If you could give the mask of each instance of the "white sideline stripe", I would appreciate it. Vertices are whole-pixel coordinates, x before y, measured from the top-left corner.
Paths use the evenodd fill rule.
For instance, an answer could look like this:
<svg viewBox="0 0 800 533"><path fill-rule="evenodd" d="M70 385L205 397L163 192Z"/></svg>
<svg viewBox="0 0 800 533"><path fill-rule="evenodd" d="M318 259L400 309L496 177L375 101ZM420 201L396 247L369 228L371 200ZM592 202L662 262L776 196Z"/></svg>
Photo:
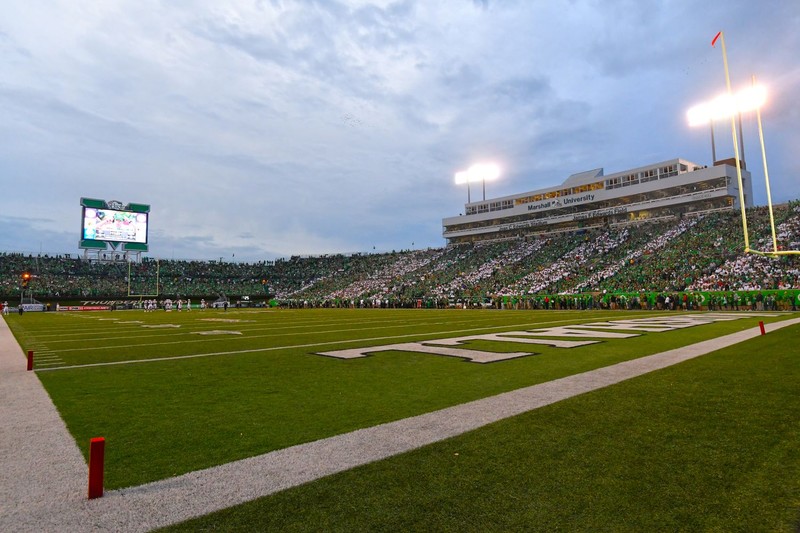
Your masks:
<svg viewBox="0 0 800 533"><path fill-rule="evenodd" d="M47 393L35 373L26 371L25 356L4 320L0 319L0 418L0 521L0 531L59 531L58 510L67 506L79 505L87 490L87 467L82 455ZM29 516L30 511L51 506L56 515L43 519Z"/></svg>
<svg viewBox="0 0 800 533"><path fill-rule="evenodd" d="M757 337L761 331L756 327L698 343L466 403L428 413L319 440L132 488L108 491L103 498L89 501L72 498L54 505L41 502L22 517L32 529L43 530L48 526L54 531L149 531L237 505L334 474L420 448L550 404L625 381ZM800 317L766 325L769 332L800 323ZM10 526L18 526L17 522L9 521Z"/></svg>

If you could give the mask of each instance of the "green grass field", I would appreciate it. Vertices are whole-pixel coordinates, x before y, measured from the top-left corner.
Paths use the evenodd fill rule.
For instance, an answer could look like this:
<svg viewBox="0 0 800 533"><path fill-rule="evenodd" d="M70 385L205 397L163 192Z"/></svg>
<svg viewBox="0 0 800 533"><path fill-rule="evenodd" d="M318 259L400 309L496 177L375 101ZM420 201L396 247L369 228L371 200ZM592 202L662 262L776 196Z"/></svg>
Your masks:
<svg viewBox="0 0 800 533"><path fill-rule="evenodd" d="M469 342L468 348L490 351L536 351L539 355L487 364L428 354L384 351L361 359L342 360L317 355L313 352L657 315L643 312L579 312L386 310L206 311L176 313L117 312L28 314L6 318L23 348L36 350L38 375L85 454L91 437L106 437L106 487L110 489L136 485L310 441L427 412L681 346L785 318L745 318L568 349L484 341ZM793 326L757 339L607 388L567 400L407 454L342 473L186 524L184 529L321 530L492 530L569 529L634 530L650 529L795 530L800 508L800 369L799 326ZM240 335L199 335L214 330L237 331Z"/></svg>

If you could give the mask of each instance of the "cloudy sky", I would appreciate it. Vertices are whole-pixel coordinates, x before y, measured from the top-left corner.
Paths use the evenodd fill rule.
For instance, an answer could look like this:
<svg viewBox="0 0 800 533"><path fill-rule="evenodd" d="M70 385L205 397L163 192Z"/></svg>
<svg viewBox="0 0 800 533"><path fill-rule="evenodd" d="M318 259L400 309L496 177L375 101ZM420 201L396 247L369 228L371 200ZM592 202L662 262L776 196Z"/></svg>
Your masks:
<svg viewBox="0 0 800 533"><path fill-rule="evenodd" d="M795 0L616 1L472 0L186 0L47 1L3 0L0 13L0 251L77 253L81 197L151 204L151 257L256 260L293 255L402 249L444 245L440 219L463 212L467 190L453 183L453 173L479 161L496 161L503 169L502 181L488 185L487 196L502 196L559 184L572 173L602 167L607 174L677 157L710 165L709 131L686 126L686 108L725 91L722 51L709 45L715 33L724 29L734 89L748 85L753 73L770 89L763 116L773 200L800 199L800 3ZM755 178L757 203L766 202L755 118L745 117L745 154ZM729 125L717 126L717 157L733 157Z"/></svg>

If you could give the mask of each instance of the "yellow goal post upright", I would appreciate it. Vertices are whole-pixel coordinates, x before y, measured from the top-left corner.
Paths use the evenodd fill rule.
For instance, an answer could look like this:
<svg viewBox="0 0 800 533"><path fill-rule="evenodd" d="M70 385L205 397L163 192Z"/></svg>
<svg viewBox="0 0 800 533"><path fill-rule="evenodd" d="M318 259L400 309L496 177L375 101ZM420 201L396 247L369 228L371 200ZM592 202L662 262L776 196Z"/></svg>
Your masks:
<svg viewBox="0 0 800 533"><path fill-rule="evenodd" d="M760 106L755 106L764 171L771 231L772 243L773 247L772 251L762 251L751 249L750 247L746 213L739 147L737 136L735 118L736 113L731 113L730 117L739 192L740 207L745 245L744 252L765 256L776 257L787 255L800 255L800 250L778 250L769 178L761 117ZM720 38L725 73L727 93L732 98L732 93L726 49L724 31L719 31L712 41L712 47L717 39ZM755 76L752 76L752 82L755 87Z"/></svg>
<svg viewBox="0 0 800 533"><path fill-rule="evenodd" d="M141 298L156 298L159 296L160 276L160 264L159 260L156 260L156 266L155 289L154 293L150 294L140 293L134 293L132 290L132 262L128 262L128 297L139 297L141 302Z"/></svg>

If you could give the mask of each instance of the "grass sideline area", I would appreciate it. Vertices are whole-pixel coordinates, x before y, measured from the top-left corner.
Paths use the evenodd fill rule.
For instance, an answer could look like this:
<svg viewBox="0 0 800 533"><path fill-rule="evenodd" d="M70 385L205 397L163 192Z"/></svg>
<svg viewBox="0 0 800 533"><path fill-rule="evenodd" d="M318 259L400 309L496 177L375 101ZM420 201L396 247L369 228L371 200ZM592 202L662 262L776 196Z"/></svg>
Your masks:
<svg viewBox="0 0 800 533"><path fill-rule="evenodd" d="M800 327L794 326L675 366L521 415L449 440L162 530L171 532L194 531L724 531L797 531L800 523L800 397L797 393L800 371L796 341Z"/></svg>
<svg viewBox="0 0 800 533"><path fill-rule="evenodd" d="M593 346L567 349L534 346L540 355L482 365L455 358L404 352L382 352L363 359L341 360L317 355L313 352L599 321L659 316L648 312L417 311L397 310L207 311L182 312L31 313L6 318L23 349L36 349L38 375L86 455L90 437L106 436L107 488L132 486L385 422L391 421L689 344L755 326L759 318L746 318L626 339L612 339ZM778 379L797 384L797 326L764 338L782 347L788 358ZM578 436L559 442L554 436L538 443L556 442L565 456L584 457ZM468 348L501 351L519 351L521 344L473 341ZM308 485L313 487L422 452L422 450ZM607 433L608 445L624 447L628 430ZM385 500L386 509L377 512L365 527L381 529L381 517L396 505ZM638 383L643 378L562 403L566 404ZM597 421L614 411L598 406L589 418ZM425 526L424 515L400 524L403 528ZM644 459L632 449L625 460L634 465ZM286 528L307 529L314 522L287 524ZM290 496L279 494L251 505L277 501ZM796 449L787 466L798 470ZM618 494L621 505L636 492ZM626 419L636 429L645 418ZM446 470L428 475L450 478ZM573 429L587 424L572 418ZM332 509L331 528L339 527ZM505 523L488 517L483 524ZM786 315L763 318L767 323ZM229 334L200 335L223 330ZM444 521L440 528L457 527ZM627 397L610 401L624 404ZM748 378L754 372L742 369Z"/></svg>

